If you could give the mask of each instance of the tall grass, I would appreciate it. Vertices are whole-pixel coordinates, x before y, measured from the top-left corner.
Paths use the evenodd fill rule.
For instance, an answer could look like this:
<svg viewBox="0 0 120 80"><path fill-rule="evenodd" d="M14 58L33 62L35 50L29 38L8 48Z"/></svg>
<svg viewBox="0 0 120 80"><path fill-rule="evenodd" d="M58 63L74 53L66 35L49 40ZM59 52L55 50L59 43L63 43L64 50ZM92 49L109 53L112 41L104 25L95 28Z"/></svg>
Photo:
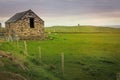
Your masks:
<svg viewBox="0 0 120 80"><path fill-rule="evenodd" d="M24 61L22 62L27 62L28 66L31 70L31 72L29 73L31 80L34 80L41 79L41 77L43 77L42 80L54 80L54 78L60 79L63 80L63 78L61 75L61 52L64 52L65 62L65 72L64 79L67 80L116 80L116 73L120 71L120 58L119 60L120 55L119 52L120 54L119 48L120 50L120 34L115 33L108 33L110 34L105 33L93 34L95 33L89 34L63 34L53 33L55 34L49 34L48 36L53 38L51 39L50 39L42 41L27 41L28 56L25 56L24 53L24 45L23 41L19 41L19 48L16 47L16 42L6 42L0 43L0 50L8 51L13 53L16 56L22 59ZM42 65L40 65L39 60L39 52L38 48L39 46L41 47ZM52 68L54 65L55 69ZM44 73L40 72L43 71Z"/></svg>

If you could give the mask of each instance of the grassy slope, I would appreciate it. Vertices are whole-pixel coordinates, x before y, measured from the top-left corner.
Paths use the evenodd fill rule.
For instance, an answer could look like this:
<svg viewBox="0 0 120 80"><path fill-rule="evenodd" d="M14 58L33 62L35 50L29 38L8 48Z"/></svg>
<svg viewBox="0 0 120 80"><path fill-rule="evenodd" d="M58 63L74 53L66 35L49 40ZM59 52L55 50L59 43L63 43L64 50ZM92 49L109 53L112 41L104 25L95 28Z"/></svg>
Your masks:
<svg viewBox="0 0 120 80"><path fill-rule="evenodd" d="M32 80L36 80L40 79L45 80L59 80L59 79L63 80L61 76L61 64L60 57L62 52L66 53L65 54L65 76L64 74L65 80L116 80L116 73L119 72L120 72L120 58L119 60L120 55L119 52L120 54L119 48L120 50L120 34L114 33L109 34L105 33L93 34L58 34L54 33L56 34L50 34L49 36L54 38L53 40L37 41L27 41L27 44L29 56L25 56L23 50L24 48L23 41L20 41L19 44L19 48L17 48L16 43L17 42L8 43L10 42L5 42L0 44L0 50L8 51L14 53L13 55L19 58L20 58L20 60L26 64L30 70L30 71L27 72L21 71L15 67L13 66L10 68L7 66L3 68L0 68L0 71L6 70L16 72L16 71L26 77L28 77ZM42 52L42 60L43 64L41 65L39 62L38 46L41 46ZM53 66L57 69L52 69L51 66Z"/></svg>
<svg viewBox="0 0 120 80"><path fill-rule="evenodd" d="M21 40L19 43L19 48L17 48L16 42L10 42L12 43L6 42L0 43L0 50L7 51L5 52L10 52L12 55L17 61L16 63L11 61L12 60L3 57L3 59L1 56L0 61L0 72L8 72L15 73L19 74L23 76L28 80L61 80L52 74L47 70L46 71L46 67L48 67L48 66L42 63L40 63L38 59L35 58L37 58L37 54L35 53L34 52L35 47L33 50L34 55L33 57L33 54L29 55L25 55L24 52L23 43ZM20 63L24 64L24 65L27 69L25 70L21 68L16 64L20 64ZM30 46L35 46L34 44ZM3 77L7 77L5 76L7 75L3 76ZM35 41L34 43L36 43Z"/></svg>
<svg viewBox="0 0 120 80"><path fill-rule="evenodd" d="M120 30L120 28L116 28L102 27L88 26L78 26L80 27L76 26L55 26L51 27L46 27L46 32L119 32Z"/></svg>

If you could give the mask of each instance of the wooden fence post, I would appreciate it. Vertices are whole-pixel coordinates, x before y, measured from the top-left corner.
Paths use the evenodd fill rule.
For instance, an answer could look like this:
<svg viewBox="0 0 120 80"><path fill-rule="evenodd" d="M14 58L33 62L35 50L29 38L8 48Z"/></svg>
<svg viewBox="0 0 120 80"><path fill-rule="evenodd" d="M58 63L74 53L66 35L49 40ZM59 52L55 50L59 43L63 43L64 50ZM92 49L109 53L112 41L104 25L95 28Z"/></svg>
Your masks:
<svg viewBox="0 0 120 80"><path fill-rule="evenodd" d="M27 49L27 45L25 40L24 42L24 46L25 50L24 51L26 55L28 54Z"/></svg>
<svg viewBox="0 0 120 80"><path fill-rule="evenodd" d="M61 53L61 61L62 73L64 77L64 53Z"/></svg>
<svg viewBox="0 0 120 80"><path fill-rule="evenodd" d="M17 49L19 49L19 40L16 40Z"/></svg>
<svg viewBox="0 0 120 80"><path fill-rule="evenodd" d="M117 73L117 80L120 80L120 73Z"/></svg>
<svg viewBox="0 0 120 80"><path fill-rule="evenodd" d="M19 39L18 35L15 35L16 40L17 44L17 50L19 47Z"/></svg>
<svg viewBox="0 0 120 80"><path fill-rule="evenodd" d="M41 47L40 46L38 47L39 51L39 56L40 62L42 62L41 57L42 59L41 54Z"/></svg>

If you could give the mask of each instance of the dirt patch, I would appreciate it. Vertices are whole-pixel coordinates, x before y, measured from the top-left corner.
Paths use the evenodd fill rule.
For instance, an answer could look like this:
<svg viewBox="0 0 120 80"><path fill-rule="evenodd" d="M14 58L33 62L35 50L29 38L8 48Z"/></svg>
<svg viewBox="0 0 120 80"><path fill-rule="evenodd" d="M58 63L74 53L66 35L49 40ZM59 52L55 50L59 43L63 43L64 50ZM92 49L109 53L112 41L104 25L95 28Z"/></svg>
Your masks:
<svg viewBox="0 0 120 80"><path fill-rule="evenodd" d="M0 43L4 42L0 37Z"/></svg>
<svg viewBox="0 0 120 80"><path fill-rule="evenodd" d="M4 65L4 64L0 59L0 67L3 67Z"/></svg>
<svg viewBox="0 0 120 80"><path fill-rule="evenodd" d="M25 67L23 63L16 58L10 53L8 52L0 51L0 58L6 58L10 60L11 62L12 60L12 64L13 63L19 67L24 70L28 70L27 67ZM1 61L0 65L2 66L3 65Z"/></svg>
<svg viewBox="0 0 120 80"><path fill-rule="evenodd" d="M21 75L9 72L0 72L0 80L28 80L26 79L22 76Z"/></svg>

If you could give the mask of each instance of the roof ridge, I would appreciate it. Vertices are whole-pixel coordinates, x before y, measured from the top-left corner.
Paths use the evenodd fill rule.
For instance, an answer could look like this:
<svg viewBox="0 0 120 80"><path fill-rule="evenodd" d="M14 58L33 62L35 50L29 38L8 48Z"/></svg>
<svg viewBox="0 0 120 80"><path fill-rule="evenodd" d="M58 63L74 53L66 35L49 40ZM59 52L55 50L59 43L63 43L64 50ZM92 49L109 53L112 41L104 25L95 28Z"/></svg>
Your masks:
<svg viewBox="0 0 120 80"><path fill-rule="evenodd" d="M21 19L25 14L29 12L33 12L34 14L35 15L41 20L43 21L39 16L30 9L29 10L21 12L19 12L14 15L4 23L13 23Z"/></svg>
<svg viewBox="0 0 120 80"><path fill-rule="evenodd" d="M16 13L16 14L6 21L6 23L15 22L18 20L28 12L33 10L30 9L29 10L21 12Z"/></svg>
<svg viewBox="0 0 120 80"><path fill-rule="evenodd" d="M24 11L16 13L16 14L26 12L27 12L31 9Z"/></svg>

